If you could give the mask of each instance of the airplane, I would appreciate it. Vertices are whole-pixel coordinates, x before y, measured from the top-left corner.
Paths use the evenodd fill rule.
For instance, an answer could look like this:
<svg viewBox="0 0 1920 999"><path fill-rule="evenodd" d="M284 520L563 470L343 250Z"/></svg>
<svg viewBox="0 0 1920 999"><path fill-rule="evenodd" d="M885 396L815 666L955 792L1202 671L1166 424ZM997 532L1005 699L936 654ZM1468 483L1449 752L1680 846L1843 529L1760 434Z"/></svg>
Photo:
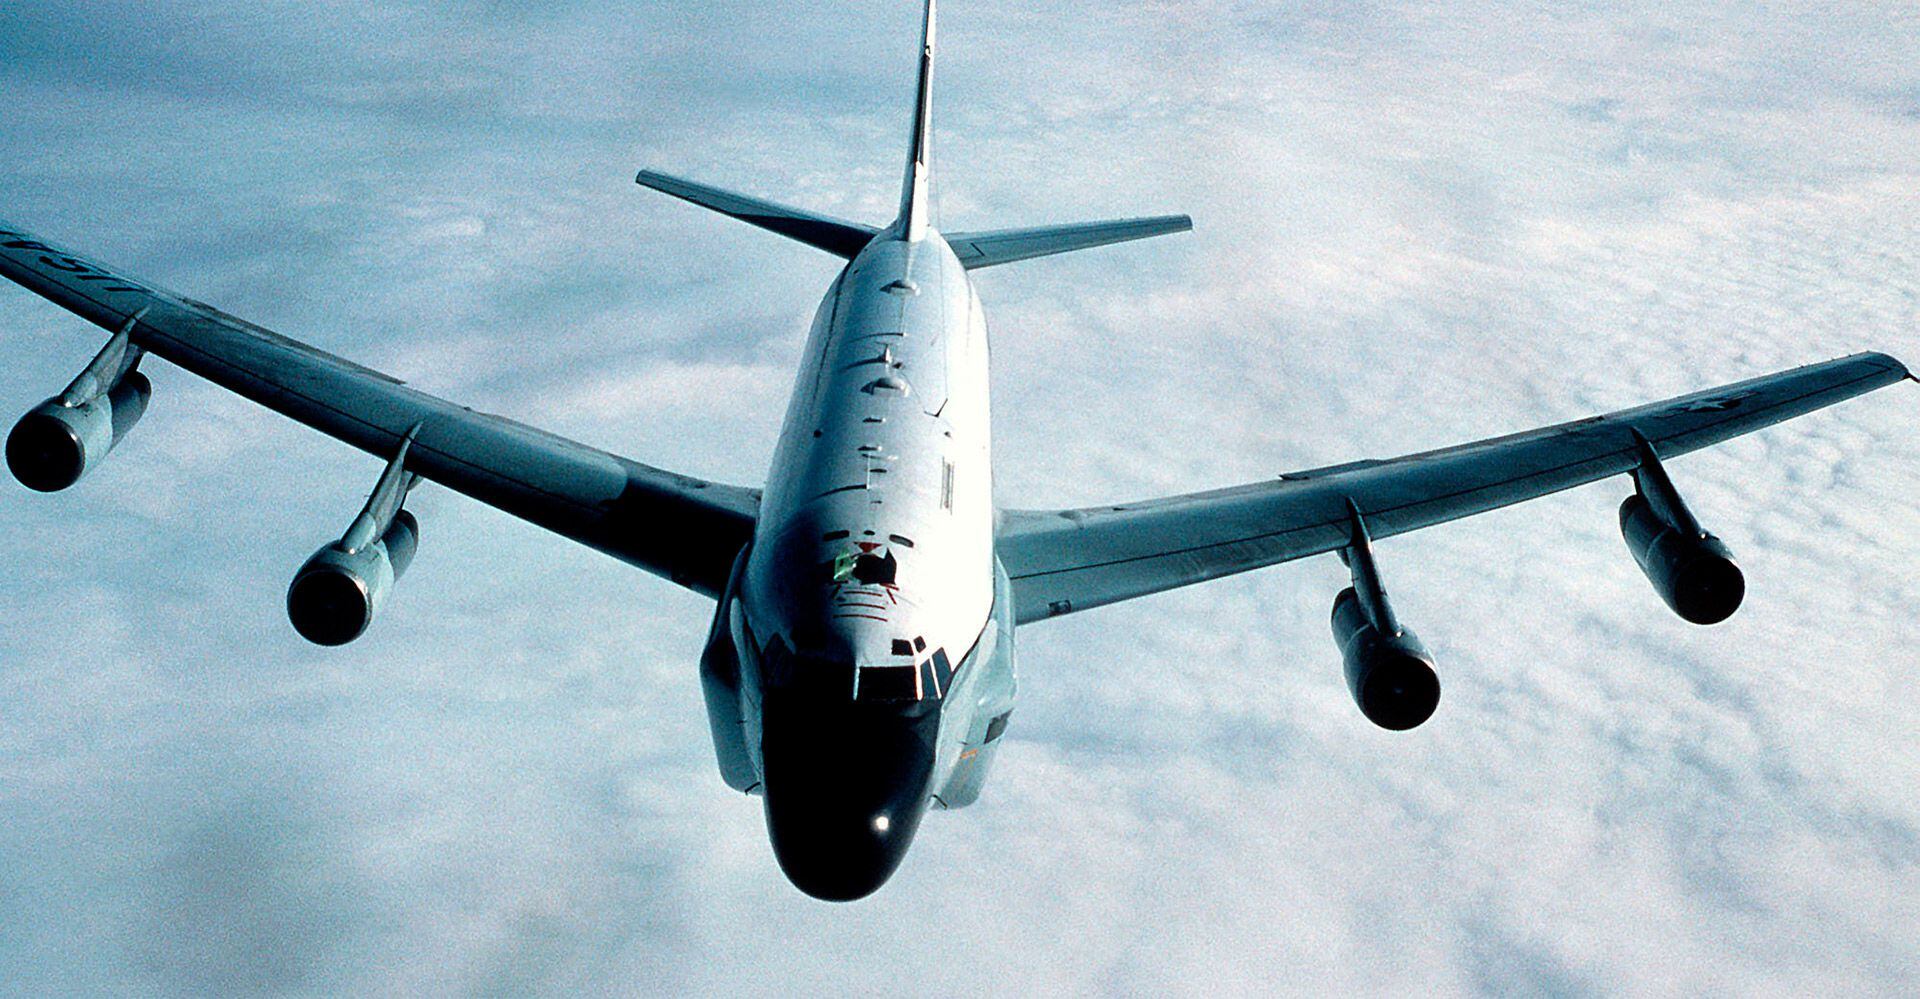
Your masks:
<svg viewBox="0 0 1920 999"><path fill-rule="evenodd" d="M824 901L867 897L893 876L928 810L962 808L978 800L1016 704L1015 633L1024 625L1292 560L1334 552L1351 574L1330 615L1349 690L1364 718L1386 730L1412 730L1434 714L1441 694L1436 660L1392 611L1373 550L1376 541L1608 478L1631 482L1618 516L1626 546L1660 596L1683 620L1704 625L1726 620L1743 601L1746 581L1726 545L1698 522L1665 467L1669 459L1914 377L1890 355L1861 353L1609 414L1435 451L1298 471L1236 487L1082 509L1020 510L995 507L989 445L988 338L975 270L1191 229L1189 217L1173 215L1035 228L942 232L934 226L932 88L936 9L926 0L911 139L896 218L882 227L855 223L644 170L637 183L846 259L818 309L763 490L678 475L424 394L399 381L101 264L0 220L0 274L111 333L104 347L63 392L28 412L7 437L6 460L17 480L37 492L64 490L100 463L142 418L154 388L139 368L149 353L384 460L383 471L351 526L296 570L285 600L294 630L319 646L343 646L366 632L418 550L419 525L405 503L420 480L433 481L714 599L716 605L698 667L720 776L731 789L760 797L776 863L798 889Z"/></svg>

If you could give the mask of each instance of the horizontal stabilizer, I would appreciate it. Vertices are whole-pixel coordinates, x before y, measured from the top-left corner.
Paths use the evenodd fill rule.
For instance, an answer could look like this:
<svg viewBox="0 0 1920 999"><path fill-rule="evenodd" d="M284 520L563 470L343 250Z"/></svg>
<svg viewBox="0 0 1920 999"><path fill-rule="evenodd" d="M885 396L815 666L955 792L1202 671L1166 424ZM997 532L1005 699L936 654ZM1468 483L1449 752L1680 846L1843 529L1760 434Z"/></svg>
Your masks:
<svg viewBox="0 0 1920 999"><path fill-rule="evenodd" d="M878 234L878 229L796 209L651 171L642 171L636 178L637 183L850 260Z"/></svg>
<svg viewBox="0 0 1920 999"><path fill-rule="evenodd" d="M1069 252L1192 229L1192 220L1186 214L1033 228L948 234L946 238L962 264L970 270L1039 257Z"/></svg>

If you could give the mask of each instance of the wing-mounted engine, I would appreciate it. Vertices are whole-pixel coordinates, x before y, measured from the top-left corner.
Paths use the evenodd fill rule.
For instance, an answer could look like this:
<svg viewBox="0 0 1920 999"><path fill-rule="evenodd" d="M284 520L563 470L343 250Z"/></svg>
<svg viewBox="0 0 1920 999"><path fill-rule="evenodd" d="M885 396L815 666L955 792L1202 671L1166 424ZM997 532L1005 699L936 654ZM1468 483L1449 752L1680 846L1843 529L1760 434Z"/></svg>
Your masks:
<svg viewBox="0 0 1920 999"><path fill-rule="evenodd" d="M288 614L296 630L308 640L323 646L340 646L357 639L368 629L394 584L410 565L418 544L418 523L402 506L418 478L403 467L414 437L410 433L401 443L359 516L340 539L322 547L298 571L287 593Z"/></svg>
<svg viewBox="0 0 1920 999"><path fill-rule="evenodd" d="M1410 730L1426 721L1436 709L1441 691L1434 660L1413 632L1398 623L1381 582L1364 519L1357 508L1352 508L1352 541L1340 554L1351 570L1352 586L1339 593L1332 610L1332 630L1342 651L1349 688L1363 715L1380 727L1396 731Z"/></svg>
<svg viewBox="0 0 1920 999"><path fill-rule="evenodd" d="M152 393L150 381L136 369L144 351L130 342L131 331L141 318L138 314L121 329L64 392L33 409L16 424L5 443L6 458L12 474L26 487L41 492L56 492L70 487L110 452L144 414Z"/></svg>
<svg viewBox="0 0 1920 999"><path fill-rule="evenodd" d="M1745 593L1744 577L1725 544L1702 528L1679 495L1650 442L1637 435L1641 456L1640 465L1632 472L1637 490L1620 507L1620 526L1628 548L1660 596L1680 617L1694 624L1709 625L1726 620L1740 607Z"/></svg>

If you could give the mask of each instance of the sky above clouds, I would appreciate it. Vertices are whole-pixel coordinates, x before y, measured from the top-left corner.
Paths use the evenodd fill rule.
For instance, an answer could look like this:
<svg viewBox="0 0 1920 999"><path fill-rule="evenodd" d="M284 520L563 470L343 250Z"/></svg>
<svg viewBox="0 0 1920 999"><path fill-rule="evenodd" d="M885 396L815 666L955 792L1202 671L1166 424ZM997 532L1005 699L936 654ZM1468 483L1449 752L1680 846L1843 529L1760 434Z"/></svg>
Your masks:
<svg viewBox="0 0 1920 999"><path fill-rule="evenodd" d="M0 489L0 991L153 993L875 991L1626 993L1901 992L1920 986L1920 643L1920 387L1898 387L1672 464L1677 483L1749 571L1748 605L1712 630L1678 622L1637 572L1615 527L1622 480L1381 544L1396 607L1442 661L1441 710L1412 734L1374 730L1348 699L1325 617L1345 571L1328 557L1023 629L1020 705L983 801L929 819L899 876L868 902L828 907L791 889L771 859L758 806L717 779L695 672L707 602L440 489L415 494L424 547L372 632L343 651L303 644L282 611L291 572L354 516L380 464L159 364L153 408L114 458L67 495ZM1188 210L1196 233L980 274L994 336L998 498L1007 506L1070 506L1190 490L1519 430L1869 348L1920 362L1920 16L1910 4L1282 4L1208 0L1097 5L943 4L935 155L945 224L956 230ZM905 148L916 4L223 4L50 0L0 7L0 217L152 280L468 403L680 472L758 485L831 258L634 187L644 165L871 222L890 216ZM10 285L0 289L0 399L19 413L63 386L99 345L94 329Z"/></svg>

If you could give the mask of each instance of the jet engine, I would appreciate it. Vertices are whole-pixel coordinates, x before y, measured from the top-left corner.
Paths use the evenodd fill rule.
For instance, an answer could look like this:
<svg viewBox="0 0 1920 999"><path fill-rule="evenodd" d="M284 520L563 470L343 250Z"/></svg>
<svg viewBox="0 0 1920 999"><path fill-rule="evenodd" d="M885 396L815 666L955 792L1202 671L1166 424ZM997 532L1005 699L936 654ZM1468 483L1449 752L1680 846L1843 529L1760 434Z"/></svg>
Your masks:
<svg viewBox="0 0 1920 999"><path fill-rule="evenodd" d="M72 486L115 447L144 414L152 393L150 381L135 369L143 353L130 342L131 321L60 395L48 400L26 414L10 432L4 449L10 471L25 487L42 492L56 492Z"/></svg>
<svg viewBox="0 0 1920 999"><path fill-rule="evenodd" d="M405 471L404 462L413 438L406 437L360 514L341 538L322 547L298 570L287 594L288 615L295 629L307 640L323 646L343 646L364 634L387 599L389 592L411 563L418 546L418 522L412 514L401 507L418 477Z"/></svg>
<svg viewBox="0 0 1920 999"><path fill-rule="evenodd" d="M1334 603L1331 621L1333 632L1342 652L1349 689L1363 714L1373 723L1388 730L1403 731L1417 727L1433 715L1440 698L1440 686L1434 661L1414 633L1398 623L1381 584L1365 525L1356 508L1353 517L1353 542L1342 554L1352 573L1353 585L1341 592Z"/></svg>
<svg viewBox="0 0 1920 999"><path fill-rule="evenodd" d="M364 634L388 596L393 585L410 564L417 548L418 522L409 511L399 510L387 530L372 543L353 548L344 539L322 547L303 565L292 582L287 597L288 614L296 630L309 641L325 646L343 646Z"/></svg>
<svg viewBox="0 0 1920 999"><path fill-rule="evenodd" d="M1349 688L1362 713L1379 727L1396 731L1408 730L1425 722L1436 710L1441 690L1434 662L1413 632L1402 627L1395 633L1384 632L1370 619L1356 590L1350 586L1337 597L1332 614L1332 627L1343 654Z"/></svg>
<svg viewBox="0 0 1920 999"><path fill-rule="evenodd" d="M1671 482L1650 443L1641 438L1641 465L1633 472L1637 490L1620 507L1620 527L1629 550L1662 599L1683 619L1698 625L1716 624L1729 618L1742 603L1745 591L1744 577L1726 545L1699 525Z"/></svg>

